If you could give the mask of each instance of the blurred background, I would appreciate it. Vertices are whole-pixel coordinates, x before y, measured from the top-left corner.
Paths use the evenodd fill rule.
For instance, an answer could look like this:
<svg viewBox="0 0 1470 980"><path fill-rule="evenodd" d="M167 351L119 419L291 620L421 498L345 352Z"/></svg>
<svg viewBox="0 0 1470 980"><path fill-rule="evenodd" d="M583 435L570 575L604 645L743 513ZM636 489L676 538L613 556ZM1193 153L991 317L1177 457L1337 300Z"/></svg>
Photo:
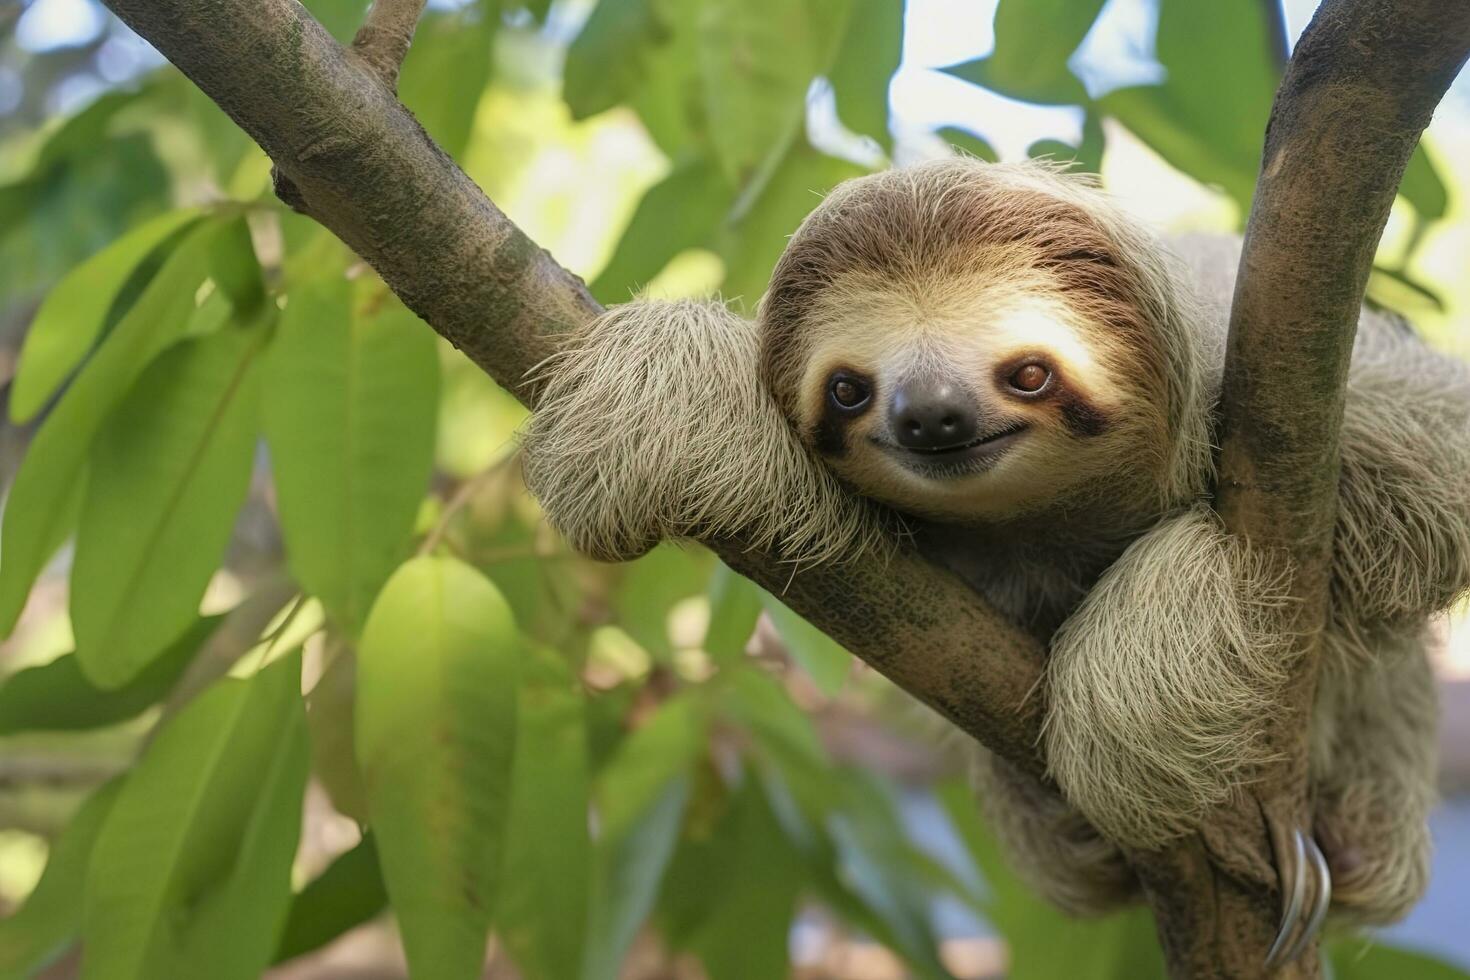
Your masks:
<svg viewBox="0 0 1470 980"><path fill-rule="evenodd" d="M9 487L74 375L199 221L237 229L235 263L265 295L284 297L326 275L354 283L322 314L405 332L430 364L420 384L397 393L422 421L386 435L377 464L407 475L404 503L381 524L401 528L366 598L416 546L448 549L499 586L538 652L523 679L506 848L487 977L632 977L1149 977L1160 971L1151 922L1140 913L1075 923L1030 896L1005 866L964 787L965 746L940 723L789 611L697 549L662 548L630 566L602 566L571 555L542 522L519 482L514 436L524 412L446 343L435 343L329 235L275 203L266 157L187 81L94 0L0 0L0 402L0 484ZM790 231L833 183L870 170L960 151L1005 161L1046 155L1098 173L1127 208L1167 231L1240 230L1249 205L1269 102L1286 55L1316 8L1313 0L906 0L431 0L403 72L399 96L510 218L611 304L639 292L668 296L719 294L751 310ZM212 555L200 611L216 615L283 590L271 642L303 649L311 768L292 873L296 894L268 975L279 979L401 977L407 970L372 852L352 749L353 652L361 617L301 566L286 496L285 462L268 417L223 559ZM0 977L77 975L76 916L62 881L43 904L37 886L82 801L134 764L155 725L252 647L257 636L201 669L190 646L120 704L69 668L77 603L70 544L34 577L0 586L26 598L15 629L0 647L0 916ZM1470 228L1463 161L1470 152L1470 76L1451 88L1408 172L1370 283L1369 301L1405 312L1436 346L1470 358ZM1336 936L1329 948L1336 977L1465 977L1470 950L1470 623L1462 614L1437 625L1445 707L1434 877L1428 896L1403 924L1371 936ZM134 270L91 332L67 327L65 303L88 290L88 258L111 254ZM206 336L240 303L217 272L185 312L189 335ZM362 19L363 0L308 0L305 5L343 41Z"/></svg>

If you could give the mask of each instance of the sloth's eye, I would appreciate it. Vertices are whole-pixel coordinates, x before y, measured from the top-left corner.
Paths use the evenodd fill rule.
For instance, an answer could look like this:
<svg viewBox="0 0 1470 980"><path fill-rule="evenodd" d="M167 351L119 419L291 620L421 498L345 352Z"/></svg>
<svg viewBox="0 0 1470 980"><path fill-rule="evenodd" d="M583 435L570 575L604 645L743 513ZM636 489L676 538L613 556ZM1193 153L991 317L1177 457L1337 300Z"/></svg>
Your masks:
<svg viewBox="0 0 1470 980"><path fill-rule="evenodd" d="M851 411L860 408L866 404L870 396L870 388L861 380L848 375L838 375L832 379L829 390L833 402L842 409Z"/></svg>
<svg viewBox="0 0 1470 980"><path fill-rule="evenodd" d="M1024 365L1017 369L1009 379L1010 385L1018 391L1025 393L1034 393L1041 390L1047 383L1051 376L1050 372L1043 364L1033 362Z"/></svg>

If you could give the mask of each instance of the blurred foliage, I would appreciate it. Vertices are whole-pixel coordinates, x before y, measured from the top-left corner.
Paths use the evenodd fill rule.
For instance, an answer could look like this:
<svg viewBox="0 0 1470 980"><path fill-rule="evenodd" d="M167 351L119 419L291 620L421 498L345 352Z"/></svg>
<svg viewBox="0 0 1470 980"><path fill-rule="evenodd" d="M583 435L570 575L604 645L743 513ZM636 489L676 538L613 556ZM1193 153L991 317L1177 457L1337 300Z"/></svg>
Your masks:
<svg viewBox="0 0 1470 980"><path fill-rule="evenodd" d="M1009 977L1149 978L1163 969L1146 911L1075 923L1027 892L1005 864L933 722L913 710L882 711L892 692L788 608L698 550L665 546L622 568L577 558L547 528L521 486L512 437L523 410L415 320L335 239L269 197L268 162L193 85L168 68L147 71L63 118L0 133L0 312L29 324L7 388L8 417L30 440L8 492L0 557L0 631L41 635L22 615L58 569L68 573L71 652L12 672L0 684L0 751L112 726L136 759L76 807L30 897L0 925L0 978L27 977L80 947L83 978L247 977L309 953L392 908L414 976L447 980L479 974L490 934L528 980L604 980L648 937L715 980L781 976L792 970L793 928L834 930L883 945L917 978L967 975L943 939L942 908L986 922L1009 948ZM615 303L635 291L719 290L751 308L788 236L825 189L901 154L887 93L903 49L903 0L476 0L427 13L402 74L400 95L434 137L520 222ZM1278 62L1264 5L1161 0L1156 31L1163 81L1091 95L1070 66L1103 7L1101 0L1001 0L993 53L947 70L1012 99L1081 110L1081 142L1039 141L1030 151L1102 170L1110 124L1120 124L1170 164L1248 207ZM1414 230L1375 283L1439 302L1408 270L1415 246L1448 211L1447 190L1422 151L1404 179ZM1415 954L1343 939L1328 951L1338 978L1466 976ZM308 871L297 853L308 780L362 837ZM256 512L266 514L262 562L301 595L273 618L272 579L244 558ZM339 40L354 32L364 0L307 0ZM946 127L940 140L994 160L983 135ZM857 717L877 732L855 751L840 732ZM27 76L49 86L60 69L38 54ZM878 761L907 753L925 760L919 771ZM825 99L841 125L810 122ZM592 172L604 183L578 196L575 184Z"/></svg>

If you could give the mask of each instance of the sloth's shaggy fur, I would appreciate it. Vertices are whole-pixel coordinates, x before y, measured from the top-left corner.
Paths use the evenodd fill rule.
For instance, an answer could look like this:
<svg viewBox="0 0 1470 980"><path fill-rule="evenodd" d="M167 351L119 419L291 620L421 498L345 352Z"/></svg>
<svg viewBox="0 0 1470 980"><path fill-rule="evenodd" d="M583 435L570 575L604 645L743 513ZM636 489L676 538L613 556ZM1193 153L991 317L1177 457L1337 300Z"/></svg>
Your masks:
<svg viewBox="0 0 1470 980"><path fill-rule="evenodd" d="M740 538L751 546L799 563L881 557L891 542L871 504L840 490L834 477L805 451L758 380L759 337L755 325L718 304L684 301L669 303L637 302L614 308L589 325L569 348L541 366L546 385L523 441L525 478L552 522L579 551L610 562L637 557L665 538Z"/></svg>
<svg viewBox="0 0 1470 980"><path fill-rule="evenodd" d="M1160 522L1122 554L1053 637L1049 669L1050 699L1044 734L1052 776L1105 836L1145 848L1158 847L1194 828L1270 757L1260 706L1273 702L1288 674L1291 644L1272 628L1286 599L1283 584L1270 578L1258 556L1223 531L1214 512L1202 504Z"/></svg>
<svg viewBox="0 0 1470 980"><path fill-rule="evenodd" d="M1089 183L1048 168L950 160L858 179L836 189L795 232L752 326L718 305L637 303L609 313L546 370L549 390L527 438L527 476L551 518L580 548L602 558L632 558L664 536L737 535L799 561L861 560L891 544L897 531L871 498L903 512L920 548L1050 645L1046 781L984 756L976 768L984 805L1020 867L1044 894L1076 913L1109 909L1138 892L1122 849L1155 847L1197 827L1210 809L1240 790L1267 758L1257 717L1286 675L1286 649L1269 627L1282 592L1245 545L1225 534L1204 502L1214 482L1214 416L1238 245L1221 239L1181 241L1168 250ZM1434 696L1423 640L1427 620L1470 590L1470 377L1463 365L1431 352L1399 320L1364 311L1348 381L1326 654L1314 717L1311 767L1318 837L1334 870L1337 917L1374 923L1398 918L1421 894L1428 865L1424 818L1434 794ZM998 411L1021 421L1025 436L991 471L959 480L916 480L882 454L878 411L835 419L824 401L833 366L882 373L896 364L948 365L979 390L992 383L999 348L1040 344L1052 337L1069 402L1000 398ZM989 507L968 511L967 492Z"/></svg>

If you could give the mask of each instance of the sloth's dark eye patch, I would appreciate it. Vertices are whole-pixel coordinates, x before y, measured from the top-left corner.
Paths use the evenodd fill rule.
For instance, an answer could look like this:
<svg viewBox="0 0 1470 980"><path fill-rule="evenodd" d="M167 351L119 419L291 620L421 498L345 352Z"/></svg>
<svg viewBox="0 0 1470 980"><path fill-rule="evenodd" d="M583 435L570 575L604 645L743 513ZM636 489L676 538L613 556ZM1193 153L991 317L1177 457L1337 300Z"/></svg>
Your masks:
<svg viewBox="0 0 1470 980"><path fill-rule="evenodd" d="M838 373L833 375L829 382L829 393L831 400L836 407L845 412L855 412L865 408L871 398L871 387L865 380L847 373Z"/></svg>
<svg viewBox="0 0 1470 980"><path fill-rule="evenodd" d="M1030 362L1018 368L1009 378L1009 384L1018 392L1029 394L1034 394L1044 388L1050 379L1051 373L1045 365L1035 362Z"/></svg>

